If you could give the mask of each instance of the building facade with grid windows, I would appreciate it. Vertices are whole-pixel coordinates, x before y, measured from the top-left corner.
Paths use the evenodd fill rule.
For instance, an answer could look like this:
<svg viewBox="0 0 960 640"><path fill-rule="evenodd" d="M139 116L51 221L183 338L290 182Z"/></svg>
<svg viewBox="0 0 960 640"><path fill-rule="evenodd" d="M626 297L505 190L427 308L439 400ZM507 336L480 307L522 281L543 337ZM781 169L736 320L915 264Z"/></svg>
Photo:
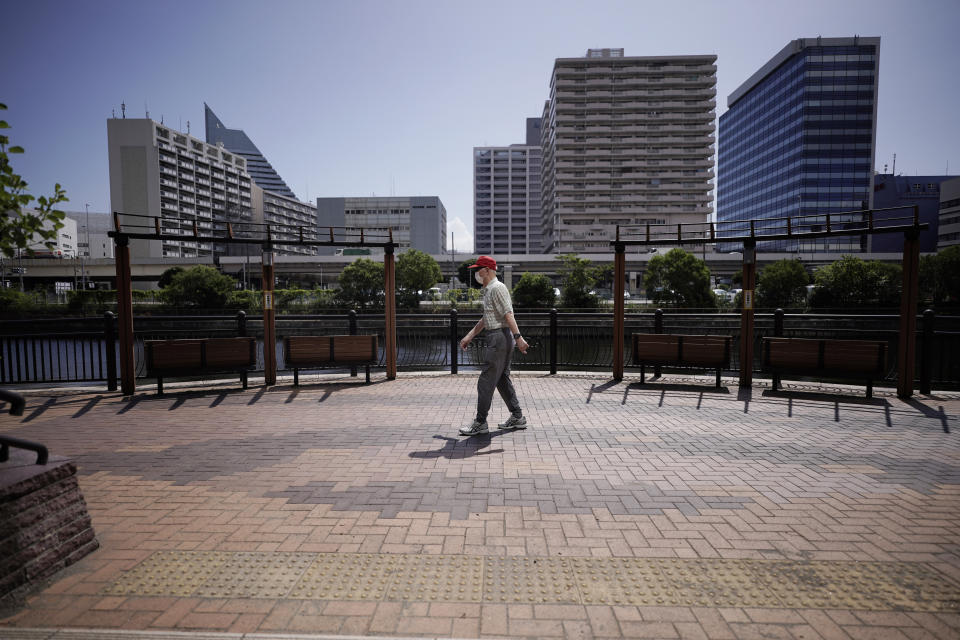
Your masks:
<svg viewBox="0 0 960 640"><path fill-rule="evenodd" d="M330 197L317 199L317 225L321 234L325 234L329 228L334 228L334 240L345 239L342 229L363 230L378 239L385 238L390 229L398 252L413 248L432 255L446 254L446 208L437 196L412 196L408 197ZM319 255L349 254L348 248L339 247L318 247ZM364 254L383 255L383 248L362 249Z"/></svg>
<svg viewBox="0 0 960 640"><path fill-rule="evenodd" d="M712 211L716 77L716 55L625 57L623 49L590 49L584 58L556 58L542 118L541 144L543 155L541 178L543 245L544 253L593 253L609 251L617 225L650 224L706 223Z"/></svg>
<svg viewBox="0 0 960 640"><path fill-rule="evenodd" d="M718 146L717 220L730 236L737 222L762 220L756 230L786 224L777 218L857 211L872 207L880 37L873 37L797 39L787 45L728 97L728 110L719 117ZM856 252L869 250L868 240L858 236L760 242L757 247L765 251L799 252L829 251ZM805 230L825 229L826 217L804 218ZM846 222L862 221L862 214L830 218L834 229ZM733 250L738 247L721 243L717 250Z"/></svg>
<svg viewBox="0 0 960 640"><path fill-rule="evenodd" d="M120 214L122 224L131 231L135 225L145 226L151 233L154 229L151 218L160 217L162 233L184 237L176 240L131 240L131 256L139 258L202 258L228 254L228 245L194 241L194 224L199 234L225 233L227 223L231 223L238 235L254 231L252 225L270 224L277 252L282 254L315 255L314 248L283 245L281 240L298 238L300 225L315 234L315 206L264 190L254 184L248 171L246 159L227 150L221 145L208 143L149 119L110 118L107 123L111 210Z"/></svg>
<svg viewBox="0 0 960 640"><path fill-rule="evenodd" d="M525 254L542 252L541 212L540 207L541 155L539 118L529 118L527 125L527 140L525 144L515 144L505 147L474 147L474 239L475 251L480 254Z"/></svg>
<svg viewBox="0 0 960 640"><path fill-rule="evenodd" d="M939 220L938 229L938 240L937 249L942 250L948 247L960 244L960 176L944 181L940 186Z"/></svg>

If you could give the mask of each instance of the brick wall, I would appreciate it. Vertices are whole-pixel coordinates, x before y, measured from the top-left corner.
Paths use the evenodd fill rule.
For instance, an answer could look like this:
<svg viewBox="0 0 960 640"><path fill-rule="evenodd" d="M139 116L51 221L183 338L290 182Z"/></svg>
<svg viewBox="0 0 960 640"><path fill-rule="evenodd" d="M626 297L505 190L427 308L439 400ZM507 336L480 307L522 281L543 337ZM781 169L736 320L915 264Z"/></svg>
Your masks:
<svg viewBox="0 0 960 640"><path fill-rule="evenodd" d="M39 582L80 559L98 547L88 511L77 482L75 463L63 458L51 457L47 465L35 465L36 454L11 449L10 460L0 464L0 603L10 602Z"/></svg>

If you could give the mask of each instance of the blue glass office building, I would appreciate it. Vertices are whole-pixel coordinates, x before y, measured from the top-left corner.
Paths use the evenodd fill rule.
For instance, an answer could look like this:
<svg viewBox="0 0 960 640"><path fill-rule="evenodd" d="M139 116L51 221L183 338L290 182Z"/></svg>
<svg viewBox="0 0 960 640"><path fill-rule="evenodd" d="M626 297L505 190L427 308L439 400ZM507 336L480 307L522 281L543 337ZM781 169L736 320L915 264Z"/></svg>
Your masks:
<svg viewBox="0 0 960 640"><path fill-rule="evenodd" d="M222 143L224 148L246 159L247 170L254 182L263 189L296 200L296 196L243 130L228 129L205 103L205 118L206 140L207 144L215 144Z"/></svg>
<svg viewBox="0 0 960 640"><path fill-rule="evenodd" d="M756 229L785 225L772 220L787 216L848 212L871 207L876 128L879 37L797 39L789 44L728 97L728 110L720 116L718 134L717 222L722 223L755 219L769 221L757 223ZM759 250L790 252L836 251L843 252L868 250L867 241L857 236L802 241L758 242ZM861 215L845 217L831 216L832 229ZM740 247L720 245L718 251L735 250ZM826 219L818 218L806 220L813 225Z"/></svg>

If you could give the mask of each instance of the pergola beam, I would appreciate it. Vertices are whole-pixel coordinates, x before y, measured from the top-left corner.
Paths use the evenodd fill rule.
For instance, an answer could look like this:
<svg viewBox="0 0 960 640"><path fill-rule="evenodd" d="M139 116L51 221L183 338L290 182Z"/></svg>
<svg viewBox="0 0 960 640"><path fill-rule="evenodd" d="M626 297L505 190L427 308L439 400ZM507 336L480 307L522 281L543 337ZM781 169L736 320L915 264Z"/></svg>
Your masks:
<svg viewBox="0 0 960 640"><path fill-rule="evenodd" d="M756 244L762 241L793 240L898 233L904 233L903 269L898 354L898 397L908 400L913 392L916 346L916 319L919 283L919 233L929 228L929 224L919 222L919 206L908 206L829 214L814 214L776 219L772 222L783 221L786 231L767 233L765 228L757 228L758 221L768 225L770 220L737 221L738 226L749 223L750 234L719 237L713 222L704 230L701 223L687 225L701 228L684 238L683 225L655 225L663 230L652 234L651 225L637 226L632 240L629 226L616 228L616 239L610 242L615 251L615 269L613 334L613 378L619 381L623 378L624 313L623 290L624 253L627 246L678 245L696 245L726 243L743 243L743 305L741 309L740 369L739 386L746 389L752 386L754 350L754 307L757 263ZM875 212L899 210L912 208L912 216L884 220L875 218ZM826 230L798 232L797 220L807 220L807 226L820 223L821 217ZM838 221L842 216L863 215L863 221ZM907 224L892 224L884 226L883 222L899 222L910 220ZM837 230L837 224L846 226Z"/></svg>
<svg viewBox="0 0 960 640"><path fill-rule="evenodd" d="M305 240L302 227L295 227L298 236L292 239L276 238L270 225L263 225L262 237L236 237L233 225L228 221L224 236L201 236L195 220L175 220L179 223L192 223L193 235L162 233L160 217L114 213L114 230L107 232L116 244L116 267L118 298L118 319L122 391L126 396L135 392L135 376L132 291L129 240L178 241L261 245L264 251L262 259L263 294L264 354L265 385L276 385L276 340L274 282L274 245L292 246L373 247L383 248L385 265L385 342L387 379L396 379L397 361L395 269L394 253L396 247L391 228L387 233L387 240L371 239L361 228L359 240L336 240L335 235L348 235L345 228L328 228L329 240ZM123 231L120 219L121 215L150 220L150 226L137 225L139 229L153 227L153 233Z"/></svg>

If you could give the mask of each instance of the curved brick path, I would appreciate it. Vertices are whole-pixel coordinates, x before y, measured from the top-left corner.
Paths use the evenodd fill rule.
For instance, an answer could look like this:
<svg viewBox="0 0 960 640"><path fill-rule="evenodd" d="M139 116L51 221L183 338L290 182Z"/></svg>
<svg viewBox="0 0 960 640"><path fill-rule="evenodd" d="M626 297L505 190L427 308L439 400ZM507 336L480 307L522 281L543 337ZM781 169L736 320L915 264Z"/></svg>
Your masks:
<svg viewBox="0 0 960 640"><path fill-rule="evenodd" d="M742 395L731 379L722 391L678 377L643 387L594 375L550 376L520 373L516 383L531 429L470 439L458 437L455 429L472 418L476 375L406 375L365 385L326 375L300 388L171 387L163 399L142 391L132 399L96 392L31 392L25 418L0 417L0 431L45 442L55 454L75 457L101 548L64 572L17 610L0 612L0 633L55 628L486 637L827 638L953 638L960 636L960 395L944 393L905 404L883 391L866 401L860 389L796 387L775 396L759 386ZM506 416L497 398L490 423Z"/></svg>

